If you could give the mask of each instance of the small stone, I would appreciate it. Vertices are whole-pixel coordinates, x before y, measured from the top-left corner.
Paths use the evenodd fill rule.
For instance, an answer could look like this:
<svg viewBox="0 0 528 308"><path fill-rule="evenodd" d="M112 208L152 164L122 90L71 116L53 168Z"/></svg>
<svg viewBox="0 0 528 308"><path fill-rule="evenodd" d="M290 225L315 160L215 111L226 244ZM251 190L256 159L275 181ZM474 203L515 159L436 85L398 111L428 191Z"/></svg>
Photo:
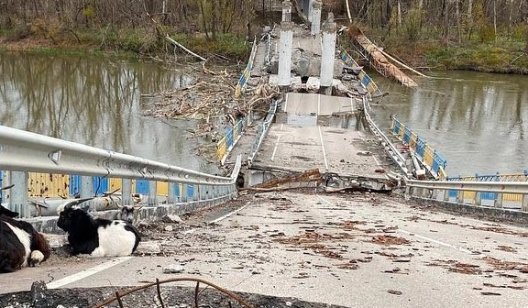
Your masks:
<svg viewBox="0 0 528 308"><path fill-rule="evenodd" d="M165 227L164 230L170 232L171 232L175 229L171 226L169 225Z"/></svg>
<svg viewBox="0 0 528 308"><path fill-rule="evenodd" d="M184 271L184 267L179 264L173 264L169 265L163 269L163 273L167 274L176 273L181 273Z"/></svg>
<svg viewBox="0 0 528 308"><path fill-rule="evenodd" d="M391 294L400 295L402 295L402 292L401 291L393 290L388 290L387 292Z"/></svg>
<svg viewBox="0 0 528 308"><path fill-rule="evenodd" d="M177 215L174 215L170 214L165 216L161 218L161 220L166 223L180 223L184 221Z"/></svg>
<svg viewBox="0 0 528 308"><path fill-rule="evenodd" d="M288 301L284 304L286 304L286 306L289 306L287 307L292 306L292 302Z"/></svg>
<svg viewBox="0 0 528 308"><path fill-rule="evenodd" d="M43 281L37 281L33 283L31 287L32 307L40 308L49 307L47 297L45 293L46 293L47 289L46 283Z"/></svg>

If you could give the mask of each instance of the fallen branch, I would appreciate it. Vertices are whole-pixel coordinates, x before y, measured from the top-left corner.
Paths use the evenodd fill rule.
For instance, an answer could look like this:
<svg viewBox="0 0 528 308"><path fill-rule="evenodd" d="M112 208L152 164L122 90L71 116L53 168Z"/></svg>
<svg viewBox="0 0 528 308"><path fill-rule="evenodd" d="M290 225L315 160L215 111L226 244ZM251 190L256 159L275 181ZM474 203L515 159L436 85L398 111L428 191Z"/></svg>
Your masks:
<svg viewBox="0 0 528 308"><path fill-rule="evenodd" d="M188 53L196 57L202 61L206 61L206 59L199 55L186 48L186 47L182 45L173 39L168 36L170 35L166 35L165 39L172 43L173 44L179 47Z"/></svg>

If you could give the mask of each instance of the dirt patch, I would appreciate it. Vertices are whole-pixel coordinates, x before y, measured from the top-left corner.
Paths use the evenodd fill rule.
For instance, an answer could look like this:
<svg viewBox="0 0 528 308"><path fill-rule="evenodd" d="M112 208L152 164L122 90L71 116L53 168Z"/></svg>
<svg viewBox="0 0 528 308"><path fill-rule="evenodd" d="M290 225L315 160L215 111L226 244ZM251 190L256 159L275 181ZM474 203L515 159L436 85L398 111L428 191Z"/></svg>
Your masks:
<svg viewBox="0 0 528 308"><path fill-rule="evenodd" d="M358 225L364 225L367 223L364 221L357 221L345 220L341 225L341 227L345 230L362 230L356 226Z"/></svg>
<svg viewBox="0 0 528 308"><path fill-rule="evenodd" d="M528 273L528 264L519 262L509 261L500 260L492 257L487 256L482 259L496 270L518 270L524 273Z"/></svg>
<svg viewBox="0 0 528 308"><path fill-rule="evenodd" d="M371 240L371 242L380 245L390 246L391 245L405 245L411 243L407 239L400 237L388 235L381 235L377 236L374 236Z"/></svg>
<svg viewBox="0 0 528 308"><path fill-rule="evenodd" d="M274 238L273 241L283 244L292 246L301 247L306 249L310 249L317 254L322 255L328 258L335 259L343 259L342 255L336 252L335 252L333 248L328 246L325 242L332 242L355 238L351 235L349 233L343 232L335 234L321 233L311 230L307 230L296 236L288 237L282 237Z"/></svg>
<svg viewBox="0 0 528 308"><path fill-rule="evenodd" d="M519 232L504 228L505 227L491 226L482 227L480 226L471 226L471 229L479 230L497 233L503 234L516 235L522 237L528 237L528 232Z"/></svg>

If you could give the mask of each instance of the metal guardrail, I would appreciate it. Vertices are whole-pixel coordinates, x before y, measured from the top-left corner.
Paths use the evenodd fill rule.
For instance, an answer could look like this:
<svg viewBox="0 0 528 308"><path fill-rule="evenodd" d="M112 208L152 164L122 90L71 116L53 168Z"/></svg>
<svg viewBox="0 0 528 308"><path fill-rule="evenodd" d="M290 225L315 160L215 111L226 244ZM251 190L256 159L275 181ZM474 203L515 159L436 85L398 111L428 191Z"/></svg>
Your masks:
<svg viewBox="0 0 528 308"><path fill-rule="evenodd" d="M246 117L238 121L233 127L229 127L226 132L225 136L220 139L217 143L216 150L216 156L218 160L223 165L225 161L229 154L242 136L245 129L248 126L252 123L252 113L250 112Z"/></svg>
<svg viewBox="0 0 528 308"><path fill-rule="evenodd" d="M256 56L257 46L258 46L256 38L256 36L253 42L252 48L248 62L237 83L235 90L235 97L240 97L244 91L247 84L247 82L251 76L251 71L253 68L254 64L254 60Z"/></svg>
<svg viewBox="0 0 528 308"><path fill-rule="evenodd" d="M376 84L366 72L362 69L358 75L358 77L362 86L367 90L370 95L380 95L382 94L379 88ZM360 67L360 66L344 49L340 52L339 56L344 63L349 66L354 67Z"/></svg>
<svg viewBox="0 0 528 308"><path fill-rule="evenodd" d="M508 193L498 194L497 192L491 191L482 192L478 195L472 191L465 191L459 192L452 190L448 191L450 200L461 200L465 203L471 203L469 204L479 203L485 206L493 206L496 204L500 204L509 207L522 207L522 196L514 193ZM502 187L503 183L515 182L518 183L528 182L528 170L523 173L513 174L499 174L499 173L492 175L479 175L459 177L448 177L446 181L453 182L457 181L462 182L486 182L496 186Z"/></svg>
<svg viewBox="0 0 528 308"><path fill-rule="evenodd" d="M69 190L71 186L77 187L82 198L95 196L96 188L99 187L99 193L104 192L101 186L120 186L124 204L132 204L131 200L132 186L133 181L143 183L148 194L148 204L152 206L157 205L157 189L159 184L166 183L167 187L167 203L172 203L191 200L195 201L216 200L220 197L228 198L236 194L236 179L240 170L241 162L241 157L238 158L230 177L216 176L134 156L101 149L12 128L0 126L0 170L10 170L3 174L4 183L16 184L11 191L8 205L10 209L17 211L24 217L28 217L32 214L28 206L28 188L41 182L38 177L43 176L53 180L53 176L64 187ZM37 178L28 172L41 173ZM46 187L48 191L53 187ZM99 183L94 182L99 178Z"/></svg>
<svg viewBox="0 0 528 308"><path fill-rule="evenodd" d="M407 192L410 196L440 201L489 207L513 209L528 212L528 182L497 182L475 181L430 181L406 180ZM490 199L490 194L494 195Z"/></svg>
<svg viewBox="0 0 528 308"><path fill-rule="evenodd" d="M403 144L409 146L409 150L413 152L421 163L424 165L431 175L437 179L443 180L447 178L447 174L445 170L447 162L439 152L431 147L425 140L419 137L417 133L408 128L395 118L393 116L390 130Z"/></svg>
<svg viewBox="0 0 528 308"><path fill-rule="evenodd" d="M383 133L371 118L368 112L368 106L367 101L364 96L362 99L365 118L370 130L380 139L385 150L393 160L398 166L405 176L410 176L409 171L406 165L406 160L401 154L395 147L388 137Z"/></svg>
<svg viewBox="0 0 528 308"><path fill-rule="evenodd" d="M275 116L278 106L278 105L282 100L283 99L276 100L272 102L269 109L265 119L262 123L256 135L255 141L252 146L251 151L248 157L248 165L251 166L254 159L261 146L263 141L267 134Z"/></svg>

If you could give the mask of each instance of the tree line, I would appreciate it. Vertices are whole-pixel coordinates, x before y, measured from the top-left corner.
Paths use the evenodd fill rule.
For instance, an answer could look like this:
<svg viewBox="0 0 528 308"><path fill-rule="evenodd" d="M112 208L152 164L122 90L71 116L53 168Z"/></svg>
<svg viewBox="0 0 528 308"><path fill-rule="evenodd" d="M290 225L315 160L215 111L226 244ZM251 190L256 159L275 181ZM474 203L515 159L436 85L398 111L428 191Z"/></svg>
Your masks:
<svg viewBox="0 0 528 308"><path fill-rule="evenodd" d="M40 21L48 25L53 24L71 29L104 27L109 26L136 28L156 24L171 28L174 32L187 33L202 31L213 38L218 33L224 33L236 31L244 31L252 15L252 8L253 0L114 0L110 1L104 0L0 0L0 27L7 29L30 24Z"/></svg>
<svg viewBox="0 0 528 308"><path fill-rule="evenodd" d="M407 36L408 40L418 40L426 35L435 34L445 40L463 41L474 39L484 41L490 41L496 39L499 35L524 39L528 33L528 1L524 0L348 0L348 6L352 20L376 29L381 29L387 32L398 32ZM347 11L346 1L332 0L328 2L345 12Z"/></svg>

